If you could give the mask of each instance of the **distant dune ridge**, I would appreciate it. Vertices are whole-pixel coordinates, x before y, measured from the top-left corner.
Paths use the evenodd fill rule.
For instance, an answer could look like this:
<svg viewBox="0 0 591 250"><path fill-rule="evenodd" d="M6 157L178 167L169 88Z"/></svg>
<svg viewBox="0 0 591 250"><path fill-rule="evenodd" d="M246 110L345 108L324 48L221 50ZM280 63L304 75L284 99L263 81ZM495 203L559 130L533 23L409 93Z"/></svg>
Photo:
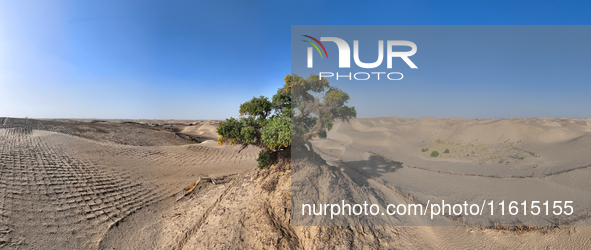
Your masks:
<svg viewBox="0 0 591 250"><path fill-rule="evenodd" d="M560 162L562 166L566 164L577 165L591 162L584 145L591 145L591 119L564 119L546 118L524 119L472 119L450 118L438 119L431 117L416 119L391 117L384 118L353 119L350 123L336 123L333 129L327 134L330 140L318 141L317 145L326 148L345 150L347 144L366 145L370 150L372 146L400 160L408 159L412 162L425 160L416 153L439 140L448 143L464 145L487 145L492 146L505 143L529 151L536 152L545 162L535 164L549 164Z"/></svg>

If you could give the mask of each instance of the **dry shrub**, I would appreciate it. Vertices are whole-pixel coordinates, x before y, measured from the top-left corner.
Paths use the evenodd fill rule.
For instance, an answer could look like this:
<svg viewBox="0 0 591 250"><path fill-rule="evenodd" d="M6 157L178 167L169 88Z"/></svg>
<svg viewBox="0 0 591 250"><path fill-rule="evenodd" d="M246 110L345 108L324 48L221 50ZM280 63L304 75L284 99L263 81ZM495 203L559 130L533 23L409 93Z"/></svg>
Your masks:
<svg viewBox="0 0 591 250"><path fill-rule="evenodd" d="M268 192L273 192L276 188L277 182L278 184L278 180L277 178L273 178L273 179L267 181L262 185L262 189Z"/></svg>

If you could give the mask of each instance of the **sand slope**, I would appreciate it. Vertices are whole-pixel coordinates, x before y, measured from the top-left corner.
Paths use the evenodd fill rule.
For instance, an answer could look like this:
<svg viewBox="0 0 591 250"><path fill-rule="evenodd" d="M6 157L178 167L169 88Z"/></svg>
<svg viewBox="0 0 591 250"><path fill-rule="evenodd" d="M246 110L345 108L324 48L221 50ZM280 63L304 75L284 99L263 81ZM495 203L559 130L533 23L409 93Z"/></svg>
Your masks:
<svg viewBox="0 0 591 250"><path fill-rule="evenodd" d="M350 123L337 123L327 139L312 142L320 155L305 157L293 166L285 162L263 171L255 169L257 149L247 149L239 154L234 147L218 147L208 143L196 143L179 138L174 131L152 129L140 124L119 124L93 125L86 121L61 121L39 122L26 129L13 119L0 119L0 157L0 249L243 249L469 249L478 248L583 249L591 247L591 228L578 226L563 226L520 233L466 226L457 221L442 218L437 222L456 226L378 227L319 226L301 227L292 225L292 184L308 193L298 198L311 198L311 202L325 202L335 198L367 199L374 202L409 203L408 193L419 202L426 199L458 197L458 186L477 194L472 199L477 200L493 194L491 190L513 189L526 185L533 195L573 195L578 199L591 193L591 170L583 165L589 162L590 120L541 118L535 119L488 120L379 118L354 120ZM475 150L475 156L430 158L421 148L456 145L457 149ZM177 203L172 196L204 173L228 177L220 184L203 183ZM491 151L509 159L510 163L473 161ZM186 133L212 132L212 127L190 126ZM536 152L522 159L509 158L513 153L520 157L528 153L522 150ZM510 175L532 175L528 178L509 178ZM419 218L414 224L435 222ZM503 151L506 147L515 146L521 150ZM579 220L572 225L584 225L587 220ZM451 144L436 144L435 140L441 140Z"/></svg>
<svg viewBox="0 0 591 250"><path fill-rule="evenodd" d="M384 191L385 199L398 199L403 198L380 187L381 184L355 171L349 171L346 166L331 166L313 157L294 162L300 167L290 170L281 165L277 165L268 170L251 170L237 176L227 183L202 189L176 203L169 201L171 205L166 209L154 206L130 216L119 226L111 230L100 244L101 248L108 249L120 247L136 249L326 249L512 249L520 248L535 249L583 249L591 246L590 238L591 230L587 227L564 227L554 228L544 231L535 231L519 233L461 226L431 227L427 226L415 227L350 227L342 226L320 227L300 227L291 225L289 220L293 212L290 205L290 191L294 174L300 181L316 175L314 180L302 183L313 189L322 190L317 198L322 200L324 196L330 196L342 192L343 188L356 193L351 195L368 196L359 187L367 186ZM321 183L338 183L338 185L324 185Z"/></svg>
<svg viewBox="0 0 591 250"><path fill-rule="evenodd" d="M591 210L591 184L587 177L591 172L591 132L591 119L558 119L548 118L526 119L437 119L430 117L415 119L390 118L355 119L348 123L338 123L328 134L328 138L312 142L329 161L336 162L335 157L350 167L367 175L390 187L407 194L426 204L428 200L444 200L455 203L481 203L485 200L509 201L540 200L574 201L577 209L571 218L587 218ZM496 210L496 216L478 218L465 216L462 220L469 225L486 226L500 219L509 225L526 222L532 225L554 225L570 219L565 216L558 218L548 218L516 215L512 217L500 216L500 211ZM440 153L438 157L429 157L435 149ZM398 164L379 164L391 162ZM451 153L442 153L449 149Z"/></svg>
<svg viewBox="0 0 591 250"><path fill-rule="evenodd" d="M182 140L172 132L160 131L132 124L100 125L90 123L29 120L29 126L13 124L0 127L0 207L0 246L8 248L47 249L95 249L108 229L119 224L123 218L173 195L203 174L220 176L237 173L253 167L258 150L247 149L238 154L236 147L219 147ZM124 145L125 141L140 145Z"/></svg>

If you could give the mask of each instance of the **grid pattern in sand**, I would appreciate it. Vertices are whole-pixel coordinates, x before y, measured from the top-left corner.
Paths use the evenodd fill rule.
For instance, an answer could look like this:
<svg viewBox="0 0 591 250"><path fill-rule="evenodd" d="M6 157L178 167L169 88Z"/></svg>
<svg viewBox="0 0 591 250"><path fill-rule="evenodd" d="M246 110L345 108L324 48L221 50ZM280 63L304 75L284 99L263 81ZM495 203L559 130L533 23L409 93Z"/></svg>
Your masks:
<svg viewBox="0 0 591 250"><path fill-rule="evenodd" d="M70 154L65 148L47 142L46 137L32 137L30 128L16 127L0 129L0 246L7 247L22 246L28 248L42 247L57 248L88 248L96 244L103 233L111 226L127 215L147 204L159 200L154 186L136 181L124 173L104 170L91 163Z"/></svg>

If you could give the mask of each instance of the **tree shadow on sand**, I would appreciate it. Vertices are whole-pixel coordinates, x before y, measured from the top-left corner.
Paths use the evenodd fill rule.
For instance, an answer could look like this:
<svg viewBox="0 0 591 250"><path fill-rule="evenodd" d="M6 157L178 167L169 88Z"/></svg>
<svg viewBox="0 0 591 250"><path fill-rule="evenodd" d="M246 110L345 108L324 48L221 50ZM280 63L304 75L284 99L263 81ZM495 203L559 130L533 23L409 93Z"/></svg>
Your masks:
<svg viewBox="0 0 591 250"><path fill-rule="evenodd" d="M362 172L372 178L380 178L383 174L390 173L394 172L402 168L402 162L393 161L385 158L381 156L372 154L367 160L363 161L354 161L346 162L346 164Z"/></svg>
<svg viewBox="0 0 591 250"><path fill-rule="evenodd" d="M376 189L370 188L369 179L379 179L384 174L394 172L401 168L402 168L402 163L386 159L381 156L372 154L367 160L361 161L356 161L342 162L350 169L345 171L349 176L353 182L364 189L364 191L376 198L379 204L383 206L387 205L383 197L382 191ZM361 174L351 174L354 172L357 172Z"/></svg>

